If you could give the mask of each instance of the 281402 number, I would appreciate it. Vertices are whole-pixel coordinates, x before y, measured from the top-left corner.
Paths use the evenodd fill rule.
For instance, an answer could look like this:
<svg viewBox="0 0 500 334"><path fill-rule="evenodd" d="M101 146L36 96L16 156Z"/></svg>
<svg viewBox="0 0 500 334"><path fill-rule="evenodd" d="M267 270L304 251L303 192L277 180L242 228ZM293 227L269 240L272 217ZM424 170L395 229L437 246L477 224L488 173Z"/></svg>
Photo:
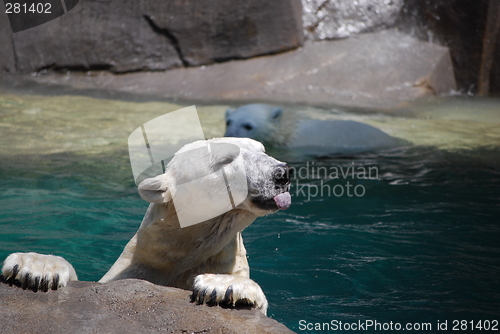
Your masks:
<svg viewBox="0 0 500 334"><path fill-rule="evenodd" d="M462 320L453 320L452 325L453 325L452 330L456 331L463 330L480 330L491 331L489 330L497 331L499 330L498 325L498 320L482 320L476 321L470 320L472 321Z"/></svg>
<svg viewBox="0 0 500 334"><path fill-rule="evenodd" d="M17 14L22 13L26 14L27 13L50 14L51 12L51 3L36 3L38 4L32 3L29 7L25 2L24 4L18 3L5 3L6 9L6 13L9 14Z"/></svg>

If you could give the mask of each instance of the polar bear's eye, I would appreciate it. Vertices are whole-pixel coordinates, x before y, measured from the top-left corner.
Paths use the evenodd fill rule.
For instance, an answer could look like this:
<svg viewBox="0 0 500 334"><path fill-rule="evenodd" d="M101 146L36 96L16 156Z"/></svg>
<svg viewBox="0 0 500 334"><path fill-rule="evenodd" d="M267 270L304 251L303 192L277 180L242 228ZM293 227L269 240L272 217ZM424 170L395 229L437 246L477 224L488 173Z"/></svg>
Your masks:
<svg viewBox="0 0 500 334"><path fill-rule="evenodd" d="M231 124L231 120L227 120L226 122L226 126L229 127Z"/></svg>
<svg viewBox="0 0 500 334"><path fill-rule="evenodd" d="M252 130L253 128L254 127L250 124L244 124L243 127L247 130Z"/></svg>

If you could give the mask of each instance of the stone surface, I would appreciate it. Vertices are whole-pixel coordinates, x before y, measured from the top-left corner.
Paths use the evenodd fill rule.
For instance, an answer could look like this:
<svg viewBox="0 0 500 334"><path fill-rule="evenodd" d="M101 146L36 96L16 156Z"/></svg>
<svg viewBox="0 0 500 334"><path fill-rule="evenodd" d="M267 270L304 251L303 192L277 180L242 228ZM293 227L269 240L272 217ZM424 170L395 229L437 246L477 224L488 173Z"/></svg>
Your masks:
<svg viewBox="0 0 500 334"><path fill-rule="evenodd" d="M475 1L463 0L405 0L405 5L401 17L401 22L397 25L402 29L422 39L435 42L449 47L458 89L472 94L476 93L483 52L483 42L485 38L485 29L487 21L488 7L489 3L497 2L497 0L479 0ZM491 74L491 93L500 93L500 32L490 38L497 39L496 53Z"/></svg>
<svg viewBox="0 0 500 334"><path fill-rule="evenodd" d="M0 68L0 74L3 72L15 72L15 62L12 38L12 34L8 19L7 18L7 14L5 14L5 8L3 0L0 4Z"/></svg>
<svg viewBox="0 0 500 334"><path fill-rule="evenodd" d="M164 73L135 73L117 76L105 73L88 76L76 75L63 76L51 74L33 78L39 82L66 85L83 88L107 89L154 95L174 99L199 102L234 101L259 101L279 103L295 103L299 104L347 106L388 109L395 108L406 102L425 96L450 93L455 87L452 65L447 48L433 44L419 41L409 36L393 31L385 31L377 33L357 35L348 39L328 42L316 42L301 49L283 54L193 68L171 70Z"/></svg>
<svg viewBox="0 0 500 334"><path fill-rule="evenodd" d="M14 48L17 61L17 71L25 73L45 69L68 69L75 70L104 69L114 72L149 71L164 70L175 67L207 64L228 59L243 58L285 51L300 46L303 40L300 0L253 1L211 0L174 1L146 0L131 2L124 6L120 0L103 1L88 0L81 2L70 12L46 24L13 34Z"/></svg>
<svg viewBox="0 0 500 334"><path fill-rule="evenodd" d="M372 32L393 26L399 17L405 1L403 0L359 0L355 1L349 0L302 0L303 10L304 32L309 39L318 40L328 39L345 38L353 34L368 32Z"/></svg>
<svg viewBox="0 0 500 334"><path fill-rule="evenodd" d="M491 93L500 93L500 28L487 37L488 13L495 18L499 17L498 0L479 0L475 1L463 0L362 0L355 1L344 0L302 0L304 10L303 17L305 33L308 39L317 40L348 37L358 33L371 32L386 28L395 27L422 40L440 44L449 47L451 55L458 88L464 93L475 94L483 81L480 77L481 67L485 61L485 43L494 45L495 52L491 56L493 63L489 76Z"/></svg>
<svg viewBox="0 0 500 334"><path fill-rule="evenodd" d="M491 80L490 85L490 92L495 95L500 96L500 34L498 34L496 38L496 48L494 56L494 61L492 65L492 68L490 80Z"/></svg>
<svg viewBox="0 0 500 334"><path fill-rule="evenodd" d="M63 333L154 333L162 332L181 333L292 333L288 328L255 310L238 310L196 305L189 302L191 292L174 288L159 286L140 280L122 280L104 284L89 282L71 282L66 288L46 293L34 292L0 282L0 299L2 303L0 310L0 329L6 333L46 333L50 332Z"/></svg>
<svg viewBox="0 0 500 334"><path fill-rule="evenodd" d="M156 0L148 3L149 7L145 11L157 28L171 33L177 42L183 61L188 65L200 65L233 59L242 59L260 55L276 53L296 48L303 44L302 23L302 8L300 0L255 0L251 1L217 0L189 0L167 1Z"/></svg>
<svg viewBox="0 0 500 334"><path fill-rule="evenodd" d="M71 12L40 26L13 34L18 72L25 72L37 71L46 68L66 68L83 70L93 68L108 69L114 72L123 72L137 70L162 70L183 65L172 43L164 36L153 31L149 24L140 14L137 7L139 3L132 2L126 6L121 5L120 0L102 1L81 1Z"/></svg>

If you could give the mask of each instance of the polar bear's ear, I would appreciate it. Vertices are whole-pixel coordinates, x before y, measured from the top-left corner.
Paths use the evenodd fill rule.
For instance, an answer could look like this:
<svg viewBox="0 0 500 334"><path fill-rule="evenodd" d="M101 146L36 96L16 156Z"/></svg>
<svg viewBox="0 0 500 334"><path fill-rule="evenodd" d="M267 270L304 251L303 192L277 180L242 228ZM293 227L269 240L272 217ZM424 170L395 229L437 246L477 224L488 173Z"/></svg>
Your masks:
<svg viewBox="0 0 500 334"><path fill-rule="evenodd" d="M171 198L170 192L167 187L166 179L164 173L153 178L149 178L144 180L139 184L138 188L140 196L146 201L153 203L164 203L168 202Z"/></svg>
<svg viewBox="0 0 500 334"><path fill-rule="evenodd" d="M225 113L225 119L227 120L230 116L236 109L234 108L228 108Z"/></svg>
<svg viewBox="0 0 500 334"><path fill-rule="evenodd" d="M273 122L277 122L281 119L283 112L283 110L279 107L275 107L271 112L271 119Z"/></svg>

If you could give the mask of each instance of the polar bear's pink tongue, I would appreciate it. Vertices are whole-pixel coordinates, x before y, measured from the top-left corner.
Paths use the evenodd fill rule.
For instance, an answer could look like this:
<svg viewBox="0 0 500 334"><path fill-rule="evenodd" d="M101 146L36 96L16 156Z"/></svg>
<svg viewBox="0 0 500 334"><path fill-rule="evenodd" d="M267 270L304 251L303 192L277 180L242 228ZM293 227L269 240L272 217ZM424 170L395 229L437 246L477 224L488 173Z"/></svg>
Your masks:
<svg viewBox="0 0 500 334"><path fill-rule="evenodd" d="M289 192L284 192L286 193L282 193L274 197L274 200L278 208L282 210L285 210L289 208L291 204L291 196Z"/></svg>

